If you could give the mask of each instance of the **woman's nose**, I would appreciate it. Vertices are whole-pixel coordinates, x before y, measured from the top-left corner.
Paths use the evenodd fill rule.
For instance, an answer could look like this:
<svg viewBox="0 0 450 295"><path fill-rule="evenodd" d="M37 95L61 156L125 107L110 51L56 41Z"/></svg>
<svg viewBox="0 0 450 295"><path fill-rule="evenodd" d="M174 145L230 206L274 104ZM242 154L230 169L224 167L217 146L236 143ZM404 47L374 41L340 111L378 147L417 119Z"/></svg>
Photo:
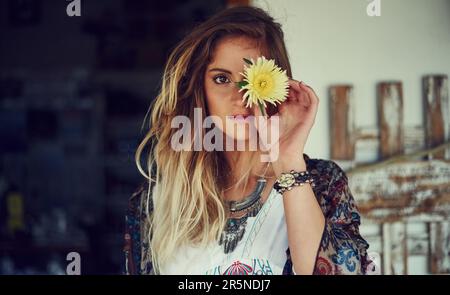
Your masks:
<svg viewBox="0 0 450 295"><path fill-rule="evenodd" d="M238 83L232 83L234 84L233 91L233 98L237 99L242 100L242 99L244 95L244 91L241 91L240 92L241 88Z"/></svg>
<svg viewBox="0 0 450 295"><path fill-rule="evenodd" d="M240 101L243 106L244 104L243 97L244 91L240 91L240 88L238 84L236 82L233 88L233 100L238 100Z"/></svg>

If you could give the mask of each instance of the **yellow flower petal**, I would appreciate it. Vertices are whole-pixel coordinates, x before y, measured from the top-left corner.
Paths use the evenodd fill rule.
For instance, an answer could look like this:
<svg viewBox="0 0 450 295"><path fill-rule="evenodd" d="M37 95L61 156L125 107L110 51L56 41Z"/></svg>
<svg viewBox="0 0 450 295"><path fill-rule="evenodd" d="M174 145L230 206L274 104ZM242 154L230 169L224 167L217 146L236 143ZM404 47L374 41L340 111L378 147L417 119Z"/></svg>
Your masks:
<svg viewBox="0 0 450 295"><path fill-rule="evenodd" d="M253 104L261 104L266 108L268 102L276 106L276 104L285 101L288 93L288 78L284 69L284 71L276 65L273 59L268 60L263 56L254 61L251 59L252 65L246 67L241 75L243 75L244 79L248 84L242 87L239 91L244 91L243 100L246 100L246 107L252 107Z"/></svg>

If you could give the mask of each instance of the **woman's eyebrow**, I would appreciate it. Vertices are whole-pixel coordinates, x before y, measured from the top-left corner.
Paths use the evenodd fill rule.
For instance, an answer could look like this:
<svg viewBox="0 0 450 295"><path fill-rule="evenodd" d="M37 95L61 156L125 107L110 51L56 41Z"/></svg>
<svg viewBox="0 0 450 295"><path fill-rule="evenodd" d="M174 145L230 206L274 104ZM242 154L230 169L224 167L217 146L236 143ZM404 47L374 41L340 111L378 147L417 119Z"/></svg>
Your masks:
<svg viewBox="0 0 450 295"><path fill-rule="evenodd" d="M220 68L213 68L208 71L212 72L210 71L216 71L223 72L227 73L231 75L232 73L232 72L226 69Z"/></svg>

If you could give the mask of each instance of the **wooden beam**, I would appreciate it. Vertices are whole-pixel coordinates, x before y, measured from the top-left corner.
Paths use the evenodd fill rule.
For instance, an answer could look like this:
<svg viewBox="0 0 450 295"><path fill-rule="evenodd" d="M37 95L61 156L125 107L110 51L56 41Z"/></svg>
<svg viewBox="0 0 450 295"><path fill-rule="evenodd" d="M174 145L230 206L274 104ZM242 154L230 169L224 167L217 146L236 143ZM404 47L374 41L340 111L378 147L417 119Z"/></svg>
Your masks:
<svg viewBox="0 0 450 295"><path fill-rule="evenodd" d="M350 189L358 203L359 210L366 220L370 220L373 222L389 222L417 218L442 220L449 217L450 201L450 161L442 160L430 160L428 161L402 162L389 164L390 165L371 170L367 170L356 173L347 173Z"/></svg>
<svg viewBox="0 0 450 295"><path fill-rule="evenodd" d="M380 162L362 165L359 166L346 171L347 175L355 174L372 170L374 170L386 167L396 163L404 162L413 161L428 154L435 154L445 149L450 149L450 143L445 143L436 147L429 149L418 151L407 155L403 155L397 156L384 160Z"/></svg>

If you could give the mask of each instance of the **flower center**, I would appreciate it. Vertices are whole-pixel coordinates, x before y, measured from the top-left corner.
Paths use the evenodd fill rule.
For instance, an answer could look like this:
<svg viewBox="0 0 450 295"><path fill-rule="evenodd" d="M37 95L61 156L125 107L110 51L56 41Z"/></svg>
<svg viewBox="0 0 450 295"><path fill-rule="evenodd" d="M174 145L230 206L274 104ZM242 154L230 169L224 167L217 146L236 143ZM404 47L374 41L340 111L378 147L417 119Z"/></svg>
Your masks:
<svg viewBox="0 0 450 295"><path fill-rule="evenodd" d="M260 97L267 97L272 91L274 86L273 79L269 74L260 74L256 79L255 87Z"/></svg>

